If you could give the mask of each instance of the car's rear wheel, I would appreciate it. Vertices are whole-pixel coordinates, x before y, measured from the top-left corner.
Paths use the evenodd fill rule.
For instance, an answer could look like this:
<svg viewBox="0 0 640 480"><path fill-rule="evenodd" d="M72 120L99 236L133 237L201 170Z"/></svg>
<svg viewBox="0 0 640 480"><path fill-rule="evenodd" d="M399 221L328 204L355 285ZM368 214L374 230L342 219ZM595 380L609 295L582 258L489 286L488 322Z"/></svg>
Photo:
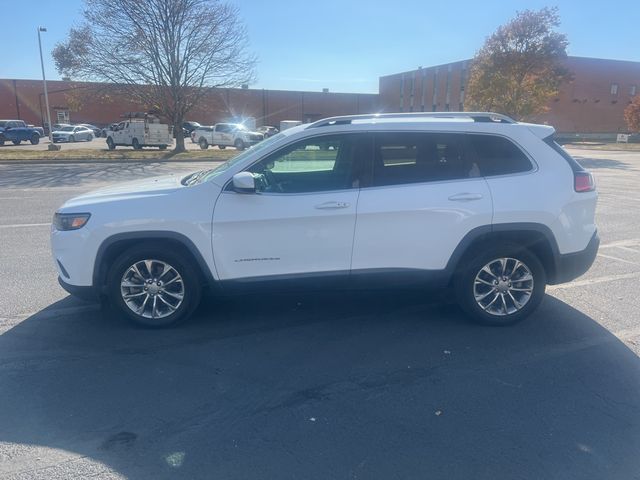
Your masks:
<svg viewBox="0 0 640 480"><path fill-rule="evenodd" d="M223 150L227 147L224 145L218 145L218 148L222 150Z"/></svg>
<svg viewBox="0 0 640 480"><path fill-rule="evenodd" d="M37 134L33 134L30 139L30 143L33 145L35 145L39 144L40 138L41 137Z"/></svg>
<svg viewBox="0 0 640 480"><path fill-rule="evenodd" d="M20 145L21 141L22 140L16 140L18 139L14 140L11 142L15 145Z"/></svg>
<svg viewBox="0 0 640 480"><path fill-rule="evenodd" d="M108 137L106 142L109 150L114 150L116 146L115 143L111 137Z"/></svg>
<svg viewBox="0 0 640 480"><path fill-rule="evenodd" d="M88 140L89 142L93 140L93 135L91 134L89 134L87 138L87 142Z"/></svg>
<svg viewBox="0 0 640 480"><path fill-rule="evenodd" d="M209 145L207 141L203 136L202 138L200 138L198 143L199 143L200 148L204 150L208 149Z"/></svg>
<svg viewBox="0 0 640 480"><path fill-rule="evenodd" d="M482 324L498 326L513 324L529 316L539 305L545 293L546 275L543 265L533 253L515 245L504 245L491 248L484 252L478 252L467 260L466 264L458 274L455 281L456 294L461 308L473 319Z"/></svg>
<svg viewBox="0 0 640 480"><path fill-rule="evenodd" d="M242 139L237 139L234 143L234 147L238 150L243 150L245 149L245 145Z"/></svg>
<svg viewBox="0 0 640 480"><path fill-rule="evenodd" d="M137 324L147 327L164 327L177 324L190 316L198 305L201 297L201 286L197 270L187 258L162 248L151 248L140 246L127 251L115 261L109 273L108 282L109 297L116 308Z"/></svg>
<svg viewBox="0 0 640 480"><path fill-rule="evenodd" d="M167 145L159 145L159 150L165 150L167 149Z"/></svg>
<svg viewBox="0 0 640 480"><path fill-rule="evenodd" d="M142 147L139 142L137 138L133 138L132 143L133 148L136 150L141 150L142 148Z"/></svg>

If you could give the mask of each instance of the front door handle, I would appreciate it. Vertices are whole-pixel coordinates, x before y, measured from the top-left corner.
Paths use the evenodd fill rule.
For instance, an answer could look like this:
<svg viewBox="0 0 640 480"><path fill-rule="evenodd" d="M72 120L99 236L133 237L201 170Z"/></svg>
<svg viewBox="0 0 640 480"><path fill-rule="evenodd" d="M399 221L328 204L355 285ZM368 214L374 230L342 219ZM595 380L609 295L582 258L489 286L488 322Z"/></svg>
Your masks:
<svg viewBox="0 0 640 480"><path fill-rule="evenodd" d="M345 202L330 201L315 206L316 209L337 209L346 208L350 206L350 204Z"/></svg>
<svg viewBox="0 0 640 480"><path fill-rule="evenodd" d="M459 193L448 197L449 201L454 201L465 202L479 200L483 198L483 195L478 193L468 193L464 192L466 193Z"/></svg>

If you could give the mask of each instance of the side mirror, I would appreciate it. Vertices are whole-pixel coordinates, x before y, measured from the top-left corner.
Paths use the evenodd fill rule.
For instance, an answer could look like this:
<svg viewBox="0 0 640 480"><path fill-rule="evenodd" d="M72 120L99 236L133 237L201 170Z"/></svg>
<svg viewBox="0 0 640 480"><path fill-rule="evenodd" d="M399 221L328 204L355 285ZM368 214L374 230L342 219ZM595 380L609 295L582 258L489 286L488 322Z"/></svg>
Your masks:
<svg viewBox="0 0 640 480"><path fill-rule="evenodd" d="M252 173L248 172L239 172L233 176L232 181L234 190L239 193L255 193L256 190L255 185L255 180Z"/></svg>

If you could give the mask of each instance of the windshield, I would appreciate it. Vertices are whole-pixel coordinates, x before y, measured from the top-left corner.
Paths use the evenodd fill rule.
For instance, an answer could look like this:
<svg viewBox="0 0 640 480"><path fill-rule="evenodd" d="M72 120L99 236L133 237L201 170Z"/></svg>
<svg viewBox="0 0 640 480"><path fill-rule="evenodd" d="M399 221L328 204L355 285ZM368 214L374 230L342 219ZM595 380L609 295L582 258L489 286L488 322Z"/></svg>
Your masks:
<svg viewBox="0 0 640 480"><path fill-rule="evenodd" d="M189 175L182 180L182 183L186 185L192 185L201 183L212 179L223 173L238 163L244 160L248 156L265 149L285 137L285 134L280 133L268 139L260 142L254 146L249 148L240 154L232 158L213 169L205 170L193 173Z"/></svg>

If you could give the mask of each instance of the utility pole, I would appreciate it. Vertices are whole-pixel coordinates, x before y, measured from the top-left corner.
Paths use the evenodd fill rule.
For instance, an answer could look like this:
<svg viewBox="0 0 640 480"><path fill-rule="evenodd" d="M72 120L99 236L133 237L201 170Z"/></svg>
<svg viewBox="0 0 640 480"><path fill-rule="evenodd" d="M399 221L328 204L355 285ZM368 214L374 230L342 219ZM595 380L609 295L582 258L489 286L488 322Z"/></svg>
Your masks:
<svg viewBox="0 0 640 480"><path fill-rule="evenodd" d="M43 83L48 126L49 146L49 150L57 150L60 148L54 144L52 138L52 126L50 114L50 111L45 73L43 57L42 53L41 36L41 32L45 32L47 31L46 27L39 26L37 31L38 35L39 48L41 64Z"/></svg>

